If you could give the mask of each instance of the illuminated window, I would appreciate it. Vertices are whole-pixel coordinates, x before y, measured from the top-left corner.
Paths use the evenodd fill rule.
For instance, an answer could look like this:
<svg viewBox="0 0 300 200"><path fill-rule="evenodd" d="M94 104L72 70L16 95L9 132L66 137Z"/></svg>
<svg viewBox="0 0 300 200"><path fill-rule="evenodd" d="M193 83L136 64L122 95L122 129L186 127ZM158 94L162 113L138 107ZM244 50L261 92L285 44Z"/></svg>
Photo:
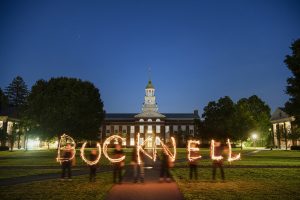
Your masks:
<svg viewBox="0 0 300 200"><path fill-rule="evenodd" d="M118 134L119 132L119 127L120 126L116 125L114 127L114 134Z"/></svg>
<svg viewBox="0 0 300 200"><path fill-rule="evenodd" d="M130 129L130 133L135 133L135 126L131 126Z"/></svg>
<svg viewBox="0 0 300 200"><path fill-rule="evenodd" d="M161 132L160 127L160 125L156 125L156 133L160 133Z"/></svg>
<svg viewBox="0 0 300 200"><path fill-rule="evenodd" d="M106 127L106 136L110 136L110 126L108 124Z"/></svg>

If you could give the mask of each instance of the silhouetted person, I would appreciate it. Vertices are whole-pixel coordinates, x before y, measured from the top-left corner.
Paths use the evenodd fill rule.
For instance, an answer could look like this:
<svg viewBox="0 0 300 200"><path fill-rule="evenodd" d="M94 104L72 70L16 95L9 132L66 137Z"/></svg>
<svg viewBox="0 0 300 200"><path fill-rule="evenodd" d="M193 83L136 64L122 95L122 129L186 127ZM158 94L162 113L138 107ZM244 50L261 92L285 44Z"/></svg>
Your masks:
<svg viewBox="0 0 300 200"><path fill-rule="evenodd" d="M216 169L219 168L220 168L221 176L222 180L225 181L225 176L223 166L223 159L219 159L221 160L213 160L212 164L213 170L212 174L212 178L215 182L216 178ZM222 156L223 150L223 148L220 141L215 141L214 146L214 156Z"/></svg>
<svg viewBox="0 0 300 200"><path fill-rule="evenodd" d="M195 159L189 160L189 175L190 179L192 179L194 174L195 180L199 179L198 178L198 162L199 158L197 159ZM190 153L190 157L197 157L199 156L199 152L197 151L191 151ZM191 148L195 148L196 146L196 145L192 143L191 146Z"/></svg>
<svg viewBox="0 0 300 200"><path fill-rule="evenodd" d="M71 150L71 145L69 144L67 144L65 150L63 151L62 160L61 158L62 172L61 177L64 181L66 172L67 170L67 176L70 181L72 177L71 166L72 168L72 159L71 159L73 155L72 148Z"/></svg>
<svg viewBox="0 0 300 200"><path fill-rule="evenodd" d="M96 180L96 174L97 168L97 164L93 164L95 165L89 165L90 170L89 181L91 182L95 182ZM97 152L94 148L91 152L89 157L90 161L95 161L97 158Z"/></svg>
<svg viewBox="0 0 300 200"><path fill-rule="evenodd" d="M122 182L122 170L124 166L124 161L119 162L113 163L113 182L116 183L117 183L121 184ZM120 158L125 155L124 154L120 144L116 144L115 147L114 154L114 158ZM118 178L118 183L117 181L117 176Z"/></svg>
<svg viewBox="0 0 300 200"><path fill-rule="evenodd" d="M164 148L162 149L161 160L160 176L160 180L159 181L161 182L165 180L168 182L170 182L171 181L170 176L170 170L169 172L170 164L171 164L169 158L170 160L169 156Z"/></svg>
<svg viewBox="0 0 300 200"><path fill-rule="evenodd" d="M136 145L133 149L131 163L133 167L133 175L134 183L137 183L139 179L143 184L144 180L144 155L141 151L140 154L140 163L138 163L138 153Z"/></svg>

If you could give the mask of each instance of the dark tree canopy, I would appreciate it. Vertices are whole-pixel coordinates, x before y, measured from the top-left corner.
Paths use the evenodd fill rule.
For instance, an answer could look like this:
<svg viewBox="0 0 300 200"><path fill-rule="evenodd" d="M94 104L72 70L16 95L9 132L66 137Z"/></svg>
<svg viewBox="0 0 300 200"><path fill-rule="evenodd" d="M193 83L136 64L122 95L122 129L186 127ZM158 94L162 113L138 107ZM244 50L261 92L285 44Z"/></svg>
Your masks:
<svg viewBox="0 0 300 200"><path fill-rule="evenodd" d="M62 77L60 78L53 78L48 81L42 80L37 81L33 87L28 99L28 106L27 115L33 120L39 124L41 130L44 131L44 137L49 139L55 136L58 136L65 132L78 139L96 139L98 131L104 116L103 103L100 97L99 91L92 83L78 79Z"/></svg>
<svg viewBox="0 0 300 200"><path fill-rule="evenodd" d="M4 93L3 92L1 88L0 89L0 114L2 113L7 109L8 105L8 100Z"/></svg>
<svg viewBox="0 0 300 200"><path fill-rule="evenodd" d="M17 77L16 76L5 90L5 93L8 99L9 105L10 106L15 108L19 108L26 104L28 94L29 94L27 87L22 77L18 76Z"/></svg>
<svg viewBox="0 0 300 200"><path fill-rule="evenodd" d="M234 107L234 103L231 99L230 97L226 96L224 97L219 99L217 102L213 101L209 102L207 106L204 109L204 114L203 112L202 116L204 119L204 127L206 131L207 135L208 138L212 138L225 139L231 136L232 132L232 125L234 117L235 108Z"/></svg>
<svg viewBox="0 0 300 200"><path fill-rule="evenodd" d="M292 115L296 118L296 122L299 126L300 124L300 39L298 39L291 45L290 49L292 50L292 54L291 55L287 55L285 60L284 61L288 68L292 73L292 76L287 79L287 83L286 92L290 97L289 101L287 102L285 107L286 107L287 112Z"/></svg>

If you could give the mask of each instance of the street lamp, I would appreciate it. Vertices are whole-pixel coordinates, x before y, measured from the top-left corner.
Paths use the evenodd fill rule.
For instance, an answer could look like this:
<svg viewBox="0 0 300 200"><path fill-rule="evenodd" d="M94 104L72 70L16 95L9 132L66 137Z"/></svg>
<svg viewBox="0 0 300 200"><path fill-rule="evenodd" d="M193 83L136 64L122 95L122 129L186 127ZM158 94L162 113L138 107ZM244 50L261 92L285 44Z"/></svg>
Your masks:
<svg viewBox="0 0 300 200"><path fill-rule="evenodd" d="M259 136L255 133L253 133L251 137L252 137L254 143L254 147L256 147L256 141L258 137Z"/></svg>

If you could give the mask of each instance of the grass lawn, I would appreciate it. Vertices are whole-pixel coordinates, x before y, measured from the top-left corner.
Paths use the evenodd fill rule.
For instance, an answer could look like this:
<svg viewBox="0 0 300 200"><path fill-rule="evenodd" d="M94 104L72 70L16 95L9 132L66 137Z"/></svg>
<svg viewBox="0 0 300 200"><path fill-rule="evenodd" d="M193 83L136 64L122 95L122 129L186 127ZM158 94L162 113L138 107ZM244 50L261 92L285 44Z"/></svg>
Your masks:
<svg viewBox="0 0 300 200"><path fill-rule="evenodd" d="M211 182L211 169L205 168L199 169L199 181L191 181L188 179L189 173L189 169L186 168L182 169L173 168L172 173L181 191L184 195L185 199L189 200L196 199L269 199L300 199L300 169L281 169L277 168L273 169L262 169L258 168L252 169L225 169L226 182L224 183L220 181L215 182ZM217 171L217 176L220 176L219 171Z"/></svg>
<svg viewBox="0 0 300 200"><path fill-rule="evenodd" d="M25 184L20 184L13 186L4 186L0 187L0 195L1 199L8 199L12 200L17 199L57 199L61 200L66 199L95 199L99 200L103 199L111 187L112 185L112 173L97 173L97 181L94 183L88 183L88 175L74 177L72 181L61 181L57 179L52 180L42 181Z"/></svg>

